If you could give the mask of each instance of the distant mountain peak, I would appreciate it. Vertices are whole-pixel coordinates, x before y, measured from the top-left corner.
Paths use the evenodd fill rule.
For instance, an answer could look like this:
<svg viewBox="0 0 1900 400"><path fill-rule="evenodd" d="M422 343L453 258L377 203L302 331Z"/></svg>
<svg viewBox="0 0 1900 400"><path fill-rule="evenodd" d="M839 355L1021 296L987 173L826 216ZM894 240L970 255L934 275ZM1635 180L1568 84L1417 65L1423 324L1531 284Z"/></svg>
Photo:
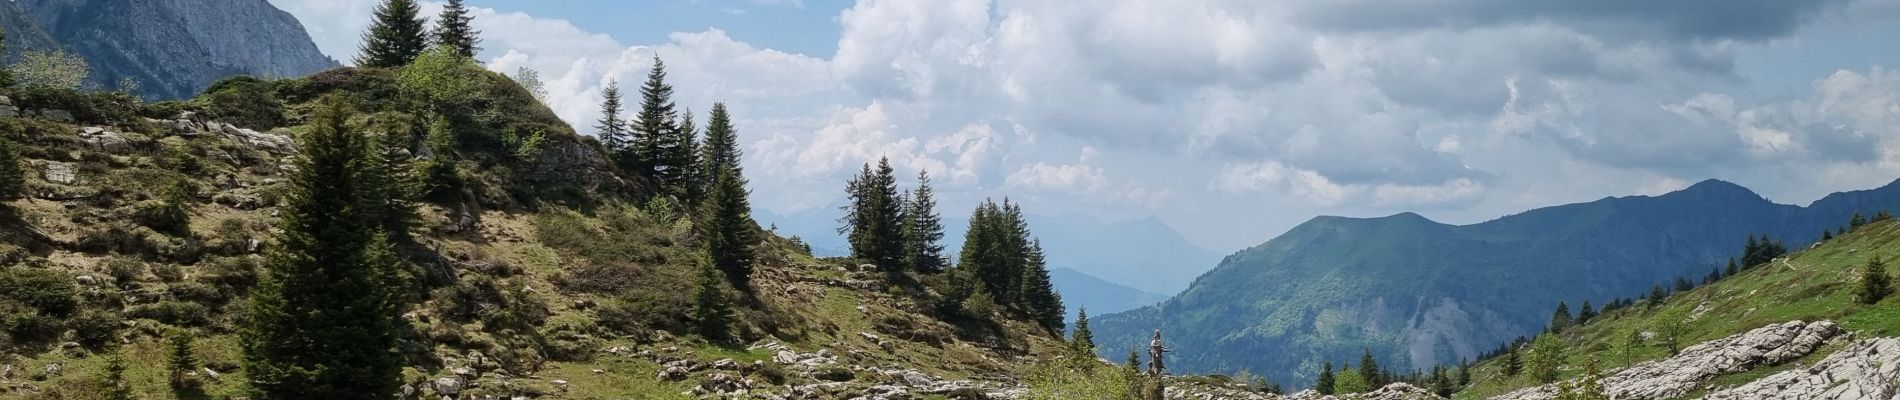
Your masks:
<svg viewBox="0 0 1900 400"><path fill-rule="evenodd" d="M1669 194L1732 196L1743 196L1751 198L1760 198L1760 195L1745 187L1734 183L1717 179L1706 179L1690 186Z"/></svg>

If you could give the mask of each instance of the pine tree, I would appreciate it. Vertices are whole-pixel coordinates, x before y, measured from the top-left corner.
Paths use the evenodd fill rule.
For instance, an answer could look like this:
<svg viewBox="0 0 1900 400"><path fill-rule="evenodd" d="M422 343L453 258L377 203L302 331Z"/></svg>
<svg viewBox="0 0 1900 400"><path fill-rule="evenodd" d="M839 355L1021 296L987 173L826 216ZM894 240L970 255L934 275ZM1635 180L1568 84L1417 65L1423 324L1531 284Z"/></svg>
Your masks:
<svg viewBox="0 0 1900 400"><path fill-rule="evenodd" d="M616 155L626 151L630 145L630 138L628 130L628 123L622 118L623 108L623 97L617 81L609 80L602 90L601 117L595 124L596 135L608 152Z"/></svg>
<svg viewBox="0 0 1900 400"><path fill-rule="evenodd" d="M1740 272L1739 267L1736 262L1735 258L1730 258L1726 267L1724 270L1724 276L1733 276Z"/></svg>
<svg viewBox="0 0 1900 400"><path fill-rule="evenodd" d="M1870 219L1869 223L1876 223L1888 221L1893 220L1894 218L1893 214L1887 210L1881 210L1876 212L1874 216Z"/></svg>
<svg viewBox="0 0 1900 400"><path fill-rule="evenodd" d="M427 23L425 19L419 16L420 9L414 0L385 0L374 10L374 20L368 32L363 35L361 52L356 61L359 66L371 68L395 68L407 65L416 59L428 46L425 30Z"/></svg>
<svg viewBox="0 0 1900 400"><path fill-rule="evenodd" d="M429 156L415 166L421 178L421 196L428 198L442 200L454 198L461 191L463 182L457 169L458 159L454 132L447 117L438 115L431 123L425 139L425 147Z"/></svg>
<svg viewBox="0 0 1900 400"><path fill-rule="evenodd" d="M455 54L464 58L473 58L481 49L478 44L482 41L479 37L480 32L473 29L471 25L474 18L464 4L464 0L447 0L443 10L438 19L436 28L433 35L437 44L446 47Z"/></svg>
<svg viewBox="0 0 1900 400"><path fill-rule="evenodd" d="M1576 323L1580 325L1586 323L1597 316L1598 312L1595 310L1590 302L1586 299L1583 303L1576 319Z"/></svg>
<svg viewBox="0 0 1900 400"><path fill-rule="evenodd" d="M731 339L732 306L725 290L726 284L709 259L701 262L696 288L693 318L701 335L710 342L723 343Z"/></svg>
<svg viewBox="0 0 1900 400"><path fill-rule="evenodd" d="M116 352L107 357L106 373L101 383L104 390L101 400L135 400L135 395L124 375L127 370L123 357Z"/></svg>
<svg viewBox="0 0 1900 400"><path fill-rule="evenodd" d="M670 184L679 181L671 175L679 173L669 169L681 160L667 160L670 150L668 146L674 142L669 136L678 133L674 124L677 117L672 97L673 87L665 81L667 75L663 61L655 55L654 63L640 91L642 98L636 117L631 123L631 139L628 150L622 153L623 166L655 177L663 184Z"/></svg>
<svg viewBox="0 0 1900 400"><path fill-rule="evenodd" d="M189 332L179 330L172 333L169 338L168 369L169 383L173 389L184 389L196 386L195 372L198 367L199 362L192 349L193 338Z"/></svg>
<svg viewBox="0 0 1900 400"><path fill-rule="evenodd" d="M1863 269L1861 283L1856 293L1856 299L1865 304L1873 304L1890 295L1894 292L1891 276L1887 273L1884 264L1879 256L1874 256Z"/></svg>
<svg viewBox="0 0 1900 400"><path fill-rule="evenodd" d="M1333 371L1333 366L1330 361L1325 363L1321 373L1318 376L1313 389L1323 395L1329 395L1334 394L1333 391L1335 384L1335 377Z"/></svg>
<svg viewBox="0 0 1900 400"><path fill-rule="evenodd" d="M1648 307L1652 308L1660 304L1667 299L1668 293L1661 285L1653 285L1650 293L1648 297Z"/></svg>
<svg viewBox="0 0 1900 400"><path fill-rule="evenodd" d="M1850 219L1849 224L1849 230L1855 230L1867 224L1868 222L1866 218L1860 213L1857 210Z"/></svg>
<svg viewBox="0 0 1900 400"><path fill-rule="evenodd" d="M1521 373L1523 367L1523 363L1519 353L1518 346L1513 345L1509 346L1506 354L1505 369L1506 375L1514 377Z"/></svg>
<svg viewBox="0 0 1900 400"><path fill-rule="evenodd" d="M1092 332L1089 326L1089 322L1085 307L1080 307L1078 311L1078 316L1074 328L1072 330L1070 343L1077 349L1085 354L1093 354L1095 347Z"/></svg>
<svg viewBox="0 0 1900 400"><path fill-rule="evenodd" d="M887 158L881 158L875 170L867 163L858 176L847 183L848 202L840 233L846 233L853 257L886 268L897 268L904 265L904 236L902 231L904 223L904 205L895 183L894 171ZM1007 294L1011 291L998 291L992 286L992 294Z"/></svg>
<svg viewBox="0 0 1900 400"><path fill-rule="evenodd" d="M291 175L281 212L280 233L268 257L267 268L257 288L253 290L248 320L241 332L246 373L262 398L338 398L387 399L397 393L403 361L396 345L403 327L399 322L401 276L393 248L379 228L380 222L369 219L375 206L362 200L377 169L364 167L375 153L369 141L346 130L346 105L336 98L326 99L311 120L312 130L299 137L301 154Z"/></svg>
<svg viewBox="0 0 1900 400"><path fill-rule="evenodd" d="M1359 375L1364 378L1369 387L1381 387L1388 383L1382 381L1383 373L1375 359L1370 352L1369 348L1364 350L1359 367Z"/></svg>
<svg viewBox="0 0 1900 400"><path fill-rule="evenodd" d="M1461 359L1458 369L1458 374L1457 385L1460 387L1468 386L1471 382L1471 366L1468 360L1464 359Z"/></svg>
<svg viewBox="0 0 1900 400"><path fill-rule="evenodd" d="M703 199L708 186L703 184L707 181L704 164L700 159L704 152L700 148L699 131L696 125L693 112L689 109L683 109L675 126L679 133L671 137L675 140L671 149L675 154L670 157L681 162L675 166L679 173L675 175L676 181L671 183L675 194L688 206L697 206Z"/></svg>
<svg viewBox="0 0 1900 400"><path fill-rule="evenodd" d="M1435 366L1431 375L1430 381L1433 392L1439 396L1445 398L1450 398L1454 391L1453 384L1450 377L1442 366Z"/></svg>
<svg viewBox="0 0 1900 400"><path fill-rule="evenodd" d="M1566 302L1560 301L1556 309L1553 313L1548 329L1552 332L1557 332L1568 328L1575 321L1570 312Z"/></svg>
<svg viewBox="0 0 1900 400"><path fill-rule="evenodd" d="M1058 333L1063 329L1065 309L1060 296L1050 279L1040 242L1038 240L1033 242L1029 250L1025 267L1020 281L1022 286L1018 293L1022 295L1020 307L1042 326L1046 329Z"/></svg>
<svg viewBox="0 0 1900 400"><path fill-rule="evenodd" d="M702 220L699 233L713 266L725 274L732 286L743 291L751 291L750 277L753 267L755 245L759 240L756 223L751 218L746 182L736 169L720 170L707 199L702 206Z"/></svg>
<svg viewBox="0 0 1900 400"><path fill-rule="evenodd" d="M1823 230L1823 235L1822 233L1820 241L1825 241L1832 240L1834 235L1833 235L1831 227Z"/></svg>
<svg viewBox="0 0 1900 400"><path fill-rule="evenodd" d="M942 272L947 263L943 256L944 247L940 242L944 236L944 228L940 217L935 210L936 204L928 173L920 170L917 178L918 186L912 191L907 204L902 213L905 222L902 228L904 249L904 263L914 271L921 273L935 273Z"/></svg>
<svg viewBox="0 0 1900 400"><path fill-rule="evenodd" d="M5 138L0 137L0 201L16 200L25 196L25 172L15 144Z"/></svg>

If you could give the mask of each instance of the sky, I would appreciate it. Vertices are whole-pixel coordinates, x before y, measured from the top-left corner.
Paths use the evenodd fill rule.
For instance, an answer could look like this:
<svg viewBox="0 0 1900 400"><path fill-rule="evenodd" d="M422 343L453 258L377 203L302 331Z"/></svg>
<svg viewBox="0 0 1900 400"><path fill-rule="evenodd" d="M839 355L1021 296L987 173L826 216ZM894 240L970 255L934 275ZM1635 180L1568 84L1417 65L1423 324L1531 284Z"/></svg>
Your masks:
<svg viewBox="0 0 1900 400"><path fill-rule="evenodd" d="M591 133L605 82L642 82L656 54L664 60L680 106L701 112L724 101L736 116L755 207L785 214L824 207L842 196L843 182L863 164L887 156L903 176L930 171L946 215L961 215L984 198L1010 197L1035 214L1081 213L1108 220L1156 216L1200 246L1224 252L1258 244L1316 215L1370 217L1412 211L1443 222L1467 225L1538 207L1616 196L1661 194L1710 178L1737 182L1778 202L1804 205L1830 192L1875 188L1900 178L1900 45L1900 0L1599 0L1278 0L857 0L470 0L485 41L478 60L497 72L533 68L548 82L549 106L581 132ZM377 0L268 0L300 18L323 52L348 63Z"/></svg>

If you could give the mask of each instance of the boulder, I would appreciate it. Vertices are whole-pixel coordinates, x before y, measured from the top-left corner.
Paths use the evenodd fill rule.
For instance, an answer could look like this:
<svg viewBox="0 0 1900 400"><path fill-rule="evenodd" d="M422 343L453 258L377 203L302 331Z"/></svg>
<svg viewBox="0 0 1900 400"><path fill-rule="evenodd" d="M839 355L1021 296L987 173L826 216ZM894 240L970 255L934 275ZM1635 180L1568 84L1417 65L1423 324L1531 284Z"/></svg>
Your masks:
<svg viewBox="0 0 1900 400"><path fill-rule="evenodd" d="M1691 346L1666 359L1644 362L1615 372L1603 380L1606 391L1618 399L1661 399L1681 397L1718 376L1786 362L1809 354L1843 333L1838 325L1830 321L1805 322L1793 321L1759 328L1743 333ZM1557 392L1556 383L1523 389L1492 398L1496 400L1540 400L1555 399Z"/></svg>
<svg viewBox="0 0 1900 400"><path fill-rule="evenodd" d="M57 162L46 162L41 168L41 174L42 178L49 182L71 185L77 182L77 175L75 167L71 163Z"/></svg>
<svg viewBox="0 0 1900 400"><path fill-rule="evenodd" d="M1740 386L1714 391L1705 398L1711 400L1778 399L1892 400L1900 397L1900 338L1887 337L1859 341L1849 345L1810 367L1781 372Z"/></svg>

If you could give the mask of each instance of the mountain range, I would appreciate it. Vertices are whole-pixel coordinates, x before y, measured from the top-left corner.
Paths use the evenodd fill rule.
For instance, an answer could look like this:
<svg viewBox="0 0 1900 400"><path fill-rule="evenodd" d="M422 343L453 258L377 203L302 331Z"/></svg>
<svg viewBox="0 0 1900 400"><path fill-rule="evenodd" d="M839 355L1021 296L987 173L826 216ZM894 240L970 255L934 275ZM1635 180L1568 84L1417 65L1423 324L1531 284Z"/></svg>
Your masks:
<svg viewBox="0 0 1900 400"><path fill-rule="evenodd" d="M1279 382L1311 382L1323 361L1352 361L1368 349L1384 365L1404 371L1472 359L1505 341L1541 331L1559 301L1568 301L1572 307L1638 295L1678 277L1700 278L1739 253L1749 234L1768 234L1795 249L1811 244L1826 230L1844 226L1852 214L1900 207L1900 183L1863 191L1834 193L1805 207L1774 203L1741 186L1711 179L1665 195L1620 197L1538 209L1472 225L1445 225L1409 212L1380 218L1317 217L1274 239L1231 255L1175 297L1159 305L1095 318L1093 327L1103 356L1123 355L1158 327L1169 333L1178 356L1171 368L1200 372L1254 371Z"/></svg>
<svg viewBox="0 0 1900 400"><path fill-rule="evenodd" d="M120 82L128 80L138 83L135 93L151 101L189 98L219 79L239 75L270 77L299 77L338 66L337 62L322 54L295 17L262 0L19 0L0 3L0 28L7 30L8 59L17 59L22 52L64 50L84 58L92 68L88 84L95 88L120 89Z"/></svg>

